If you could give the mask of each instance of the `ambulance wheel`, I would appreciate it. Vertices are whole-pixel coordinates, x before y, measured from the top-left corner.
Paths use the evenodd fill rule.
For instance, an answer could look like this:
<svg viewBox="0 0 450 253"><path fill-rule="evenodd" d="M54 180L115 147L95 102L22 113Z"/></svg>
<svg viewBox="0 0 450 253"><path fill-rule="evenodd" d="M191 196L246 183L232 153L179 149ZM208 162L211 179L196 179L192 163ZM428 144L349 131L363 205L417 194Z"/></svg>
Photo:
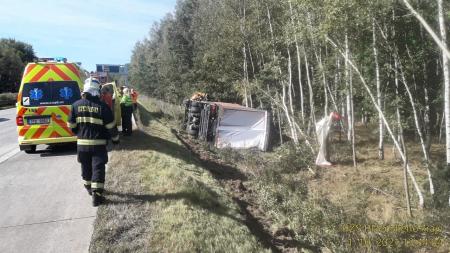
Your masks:
<svg viewBox="0 0 450 253"><path fill-rule="evenodd" d="M195 107L191 106L190 111L192 113L200 113L201 109L200 107Z"/></svg>
<svg viewBox="0 0 450 253"><path fill-rule="evenodd" d="M31 154L32 154L36 152L36 145L31 145L27 147L27 149L23 150L26 152L24 153Z"/></svg>

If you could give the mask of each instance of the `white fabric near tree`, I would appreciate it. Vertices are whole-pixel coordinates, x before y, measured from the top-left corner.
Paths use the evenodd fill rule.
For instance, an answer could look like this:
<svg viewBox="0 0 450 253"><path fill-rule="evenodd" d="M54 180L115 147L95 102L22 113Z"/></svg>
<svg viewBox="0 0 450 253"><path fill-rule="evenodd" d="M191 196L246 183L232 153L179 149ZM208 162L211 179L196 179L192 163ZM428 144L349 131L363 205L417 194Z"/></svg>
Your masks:
<svg viewBox="0 0 450 253"><path fill-rule="evenodd" d="M318 139L319 147L319 151L318 155L316 159L316 165L321 166L330 166L331 164L327 159L327 141L328 135L332 125L333 121L332 113L328 116L323 118L318 122L316 124L316 131Z"/></svg>
<svg viewBox="0 0 450 253"><path fill-rule="evenodd" d="M268 130L268 114L266 111L250 110L241 110L222 108L222 109L217 128L216 145L219 148L229 147L241 149L252 148L256 148L263 151L267 150L267 144L269 135Z"/></svg>

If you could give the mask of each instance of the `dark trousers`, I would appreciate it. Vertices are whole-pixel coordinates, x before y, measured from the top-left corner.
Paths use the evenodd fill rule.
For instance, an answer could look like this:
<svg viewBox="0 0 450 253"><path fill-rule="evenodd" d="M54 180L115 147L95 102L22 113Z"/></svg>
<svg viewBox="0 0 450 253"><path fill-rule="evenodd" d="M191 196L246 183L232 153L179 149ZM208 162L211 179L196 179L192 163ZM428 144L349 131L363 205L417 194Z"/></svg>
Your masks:
<svg viewBox="0 0 450 253"><path fill-rule="evenodd" d="M78 162L81 163L82 175L83 180L84 180L86 185L92 185L92 189L95 191L103 191L103 187L105 180L105 166L108 161L108 156L106 146L98 148L92 151L84 151L78 150Z"/></svg>
<svg viewBox="0 0 450 253"><path fill-rule="evenodd" d="M122 104L121 106L122 122L122 131L124 135L131 135L132 131L132 120L133 106L126 106Z"/></svg>

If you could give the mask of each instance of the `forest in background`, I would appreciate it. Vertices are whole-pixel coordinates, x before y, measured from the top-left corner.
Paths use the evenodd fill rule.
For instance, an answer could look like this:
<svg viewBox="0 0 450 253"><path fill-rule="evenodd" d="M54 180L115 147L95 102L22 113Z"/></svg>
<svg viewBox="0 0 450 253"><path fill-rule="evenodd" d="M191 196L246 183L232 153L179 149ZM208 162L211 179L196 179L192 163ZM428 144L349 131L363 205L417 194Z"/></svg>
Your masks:
<svg viewBox="0 0 450 253"><path fill-rule="evenodd" d="M26 43L18 41L14 39L0 39L0 93L11 92L18 92L19 86L24 69L27 63L33 61L36 57L32 46Z"/></svg>

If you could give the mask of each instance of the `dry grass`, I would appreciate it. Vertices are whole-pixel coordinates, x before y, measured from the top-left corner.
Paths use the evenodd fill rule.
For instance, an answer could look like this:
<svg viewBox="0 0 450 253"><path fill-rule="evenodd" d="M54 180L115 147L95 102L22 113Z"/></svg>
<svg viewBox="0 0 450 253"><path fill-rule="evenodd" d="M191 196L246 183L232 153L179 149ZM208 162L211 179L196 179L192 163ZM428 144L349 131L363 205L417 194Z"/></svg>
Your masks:
<svg viewBox="0 0 450 253"><path fill-rule="evenodd" d="M92 252L262 252L266 251L256 237L245 224L245 220L238 205L234 203L230 194L223 189L212 176L173 135L168 127L162 123L161 113L149 103L145 103L146 107L140 106L140 114L142 131L134 133L132 137L122 139L120 146L111 153L106 185L108 203L99 208L90 250Z"/></svg>
<svg viewBox="0 0 450 253"><path fill-rule="evenodd" d="M442 170L433 166L434 183L436 187L444 195L436 193L433 198L428 192L427 174L421 162L422 152L416 142L411 141L407 144L412 166L418 182L425 195L425 209L417 210L418 199L410 183L411 202L413 209L413 218L407 217L404 197L402 164L392 150L392 145L387 144L384 162L377 159L377 140L376 130L370 126L366 128L358 127L357 132L358 168L353 168L350 145L335 138L331 150L332 155L331 160L337 165L327 168L314 168L316 175L312 175L305 167L314 160L304 151L296 152L288 145L280 148L271 153L235 152L228 150L214 151L231 163L237 163L240 170L251 176L244 184L252 193L250 197L261 210L255 210L261 220L265 221L275 236L282 231L288 231L292 238L298 242L306 242L322 248L324 252L392 252L449 252L450 244L448 233L442 232L438 234L411 232L383 233L378 231L365 231L358 233L349 233L341 229L349 224L390 226L395 225L408 225L415 227L424 225L441 227L445 231L450 231L449 212L446 203L448 196L448 185L446 177L442 176ZM431 157L436 161L443 157L443 146L433 145ZM441 239L437 246L427 246L412 243L416 239L420 240ZM383 241L394 246L387 247L376 243ZM436 199L442 199L444 204L436 203ZM301 248L288 249L295 252ZM406 246L402 244L405 240L409 242ZM350 238L354 243L349 245ZM393 244L394 239L398 240Z"/></svg>
<svg viewBox="0 0 450 253"><path fill-rule="evenodd" d="M449 230L450 221L437 218L436 212L441 213L444 217L448 216L446 209L435 209L433 205L433 198L430 194L427 173L422 162L422 151L417 142L410 140L407 144L408 154L413 171L424 195L426 208L422 210L418 209L418 198L409 179L409 186L413 211L413 218L407 217L403 180L403 168L398 153L394 151L392 144L386 144L385 149L385 160L381 161L378 158L376 126L368 127L359 126L357 130L358 138L357 147L358 167L354 168L351 159L351 151L348 144L335 141L332 151L332 159L337 165L329 168L317 168L319 176L308 182L309 193L312 198L319 199L328 199L332 203L341 207L344 211L354 215L359 215L367 218L367 223L387 225L402 224L429 225L441 226L445 231ZM399 252L449 252L450 244L447 236L443 233L437 236L445 242L438 247L422 247L418 246L396 251ZM431 156L434 161L443 160L444 147L433 143L431 150ZM444 180L437 175L438 172L433 165L432 171L436 187ZM413 236L427 238L428 234L413 234L404 235L408 240ZM385 237L390 235L380 234Z"/></svg>

